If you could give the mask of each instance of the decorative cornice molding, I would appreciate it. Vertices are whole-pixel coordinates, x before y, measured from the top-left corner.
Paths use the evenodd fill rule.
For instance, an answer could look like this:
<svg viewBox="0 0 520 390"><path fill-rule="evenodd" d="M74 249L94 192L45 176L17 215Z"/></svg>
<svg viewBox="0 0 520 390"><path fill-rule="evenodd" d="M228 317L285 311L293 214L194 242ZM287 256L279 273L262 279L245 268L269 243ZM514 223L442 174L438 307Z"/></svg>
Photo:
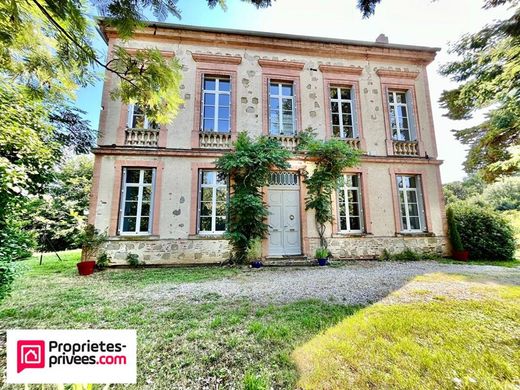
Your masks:
<svg viewBox="0 0 520 390"><path fill-rule="evenodd" d="M139 48L123 47L123 49L129 53L131 55L135 55L137 52L150 49L156 49L154 48ZM175 57L175 53L172 51L159 50L159 51L163 57L170 58L171 58Z"/></svg>
<svg viewBox="0 0 520 390"><path fill-rule="evenodd" d="M376 74L380 77L393 78L406 79L410 79L415 80L419 74L419 72L417 71L406 71L394 70L382 69L378 69L377 71L376 69Z"/></svg>
<svg viewBox="0 0 520 390"><path fill-rule="evenodd" d="M279 68L295 70L302 70L305 64L301 62L287 61L283 61L264 59L260 59L259 58L258 63L262 68Z"/></svg>
<svg viewBox="0 0 520 390"><path fill-rule="evenodd" d="M363 71L363 67L351 66L327 65L322 64L320 64L319 68L322 73L346 74L353 75L361 75Z"/></svg>
<svg viewBox="0 0 520 390"><path fill-rule="evenodd" d="M192 57L195 62L214 63L219 64L223 64L238 65L243 61L241 56L220 55L206 54L196 53L192 53Z"/></svg>

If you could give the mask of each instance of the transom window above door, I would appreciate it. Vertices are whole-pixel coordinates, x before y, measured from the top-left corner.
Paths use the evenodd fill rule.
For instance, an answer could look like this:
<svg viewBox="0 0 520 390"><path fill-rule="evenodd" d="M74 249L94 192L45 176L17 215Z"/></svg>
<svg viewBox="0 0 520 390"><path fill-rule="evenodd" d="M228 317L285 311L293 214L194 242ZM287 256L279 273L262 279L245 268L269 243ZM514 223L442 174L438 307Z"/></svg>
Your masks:
<svg viewBox="0 0 520 390"><path fill-rule="evenodd" d="M201 130L205 132L230 132L231 126L231 81L229 77L222 77L204 76L203 81L202 104L202 113Z"/></svg>
<svg viewBox="0 0 520 390"><path fill-rule="evenodd" d="M399 141L411 141L416 140L413 115L413 109L411 106L411 95L409 91L400 91L390 90L388 93L388 97L390 126L392 133L392 139Z"/></svg>
<svg viewBox="0 0 520 390"><path fill-rule="evenodd" d="M357 138L358 134L356 126L356 117L354 100L355 96L354 90L349 87L340 87L332 86L329 90L331 115L332 134L334 137L345 138Z"/></svg>
<svg viewBox="0 0 520 390"><path fill-rule="evenodd" d="M295 106L294 87L293 83L285 82L279 82L271 81L269 84L269 133L272 135L293 135L296 133L295 114Z"/></svg>

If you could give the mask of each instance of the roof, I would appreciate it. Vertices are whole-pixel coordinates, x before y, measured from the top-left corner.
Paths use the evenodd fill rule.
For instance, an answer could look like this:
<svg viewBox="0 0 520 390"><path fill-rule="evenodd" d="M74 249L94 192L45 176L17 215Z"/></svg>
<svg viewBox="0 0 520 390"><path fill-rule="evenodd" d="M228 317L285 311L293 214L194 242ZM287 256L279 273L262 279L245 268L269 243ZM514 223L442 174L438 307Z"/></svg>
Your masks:
<svg viewBox="0 0 520 390"><path fill-rule="evenodd" d="M146 27L201 32L235 35L280 39L295 41L302 41L320 43L325 43L365 47L372 47L388 49L394 49L436 53L442 49L434 47L374 42L333 38L291 34L268 32L233 29L214 27L197 26L172 23L145 21L141 21ZM103 22L108 18L97 17L101 35L108 42L108 38L105 32L105 25Z"/></svg>

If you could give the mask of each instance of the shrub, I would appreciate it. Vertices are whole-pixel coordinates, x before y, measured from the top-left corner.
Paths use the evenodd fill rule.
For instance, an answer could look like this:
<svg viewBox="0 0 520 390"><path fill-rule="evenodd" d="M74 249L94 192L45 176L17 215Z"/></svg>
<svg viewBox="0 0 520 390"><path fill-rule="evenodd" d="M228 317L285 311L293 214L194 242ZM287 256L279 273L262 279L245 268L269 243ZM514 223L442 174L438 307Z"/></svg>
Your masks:
<svg viewBox="0 0 520 390"><path fill-rule="evenodd" d="M92 224L88 224L81 233L78 239L82 249L82 261L89 261L92 257L96 256L99 249L107 240L108 236L106 232L100 233Z"/></svg>
<svg viewBox="0 0 520 390"><path fill-rule="evenodd" d="M495 209L500 211L511 210L520 210L520 177L516 176L512 176L496 182L488 186L483 193L483 197L486 202Z"/></svg>
<svg viewBox="0 0 520 390"><path fill-rule="evenodd" d="M448 207L447 212L447 218L449 236L454 251L463 251L464 249L459 231L454 217L454 213L451 207Z"/></svg>
<svg viewBox="0 0 520 390"><path fill-rule="evenodd" d="M139 260L139 256L137 254L133 253L128 253L127 257L126 258L127 261L130 266L135 267L139 266L141 264Z"/></svg>
<svg viewBox="0 0 520 390"><path fill-rule="evenodd" d="M323 247L320 247L316 249L315 253L315 257L318 259L323 259L328 258L329 254L328 249Z"/></svg>
<svg viewBox="0 0 520 390"><path fill-rule="evenodd" d="M408 261L431 260L435 260L440 258L441 256L435 253L431 252L419 252L407 247L403 251L394 253L390 253L387 249L384 249L381 256L380 255L380 260L387 261Z"/></svg>
<svg viewBox="0 0 520 390"><path fill-rule="evenodd" d="M514 233L512 228L504 217L497 212L488 207L483 207L471 202L457 202L449 207L452 208L455 222L459 231L463 247L469 251L470 259L477 260L509 260L513 258L515 247Z"/></svg>
<svg viewBox="0 0 520 390"><path fill-rule="evenodd" d="M103 270L104 269L108 266L110 262L110 258L108 254L105 252L104 252L100 254L97 259L96 265L99 270Z"/></svg>

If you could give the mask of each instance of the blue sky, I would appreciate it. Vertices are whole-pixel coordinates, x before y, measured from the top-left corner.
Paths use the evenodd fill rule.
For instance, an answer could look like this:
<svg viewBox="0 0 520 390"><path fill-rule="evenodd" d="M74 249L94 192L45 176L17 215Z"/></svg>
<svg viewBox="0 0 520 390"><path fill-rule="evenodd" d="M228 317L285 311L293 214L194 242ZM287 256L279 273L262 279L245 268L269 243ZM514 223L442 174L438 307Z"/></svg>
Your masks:
<svg viewBox="0 0 520 390"><path fill-rule="evenodd" d="M510 14L510 10L504 7L488 10L481 10L482 0L398 0L383 0L376 10L376 14L368 19L362 19L355 0L275 0L272 7L258 10L253 6L238 0L227 0L227 11L223 10L219 7L209 9L205 0L179 0L178 5L182 12L182 20L172 17L166 21L182 24L308 35L372 41L381 33L387 34L391 43L410 44L439 47L442 49L434 62L428 68L434 119L440 159L444 160L441 170L443 182L459 180L465 175L461 167L466 154L465 147L456 142L449 129L459 129L477 124L482 118L481 112L470 121L452 121L442 116L444 111L440 109L437 102L442 90L454 87L453 83L438 74L439 66L452 58L447 52L449 42L455 42L463 33L474 32L493 20L504 18ZM97 128L101 102L102 85L100 81L94 85L78 91L77 106L87 112L87 117ZM101 51L105 50L103 40L96 38L95 46Z"/></svg>

